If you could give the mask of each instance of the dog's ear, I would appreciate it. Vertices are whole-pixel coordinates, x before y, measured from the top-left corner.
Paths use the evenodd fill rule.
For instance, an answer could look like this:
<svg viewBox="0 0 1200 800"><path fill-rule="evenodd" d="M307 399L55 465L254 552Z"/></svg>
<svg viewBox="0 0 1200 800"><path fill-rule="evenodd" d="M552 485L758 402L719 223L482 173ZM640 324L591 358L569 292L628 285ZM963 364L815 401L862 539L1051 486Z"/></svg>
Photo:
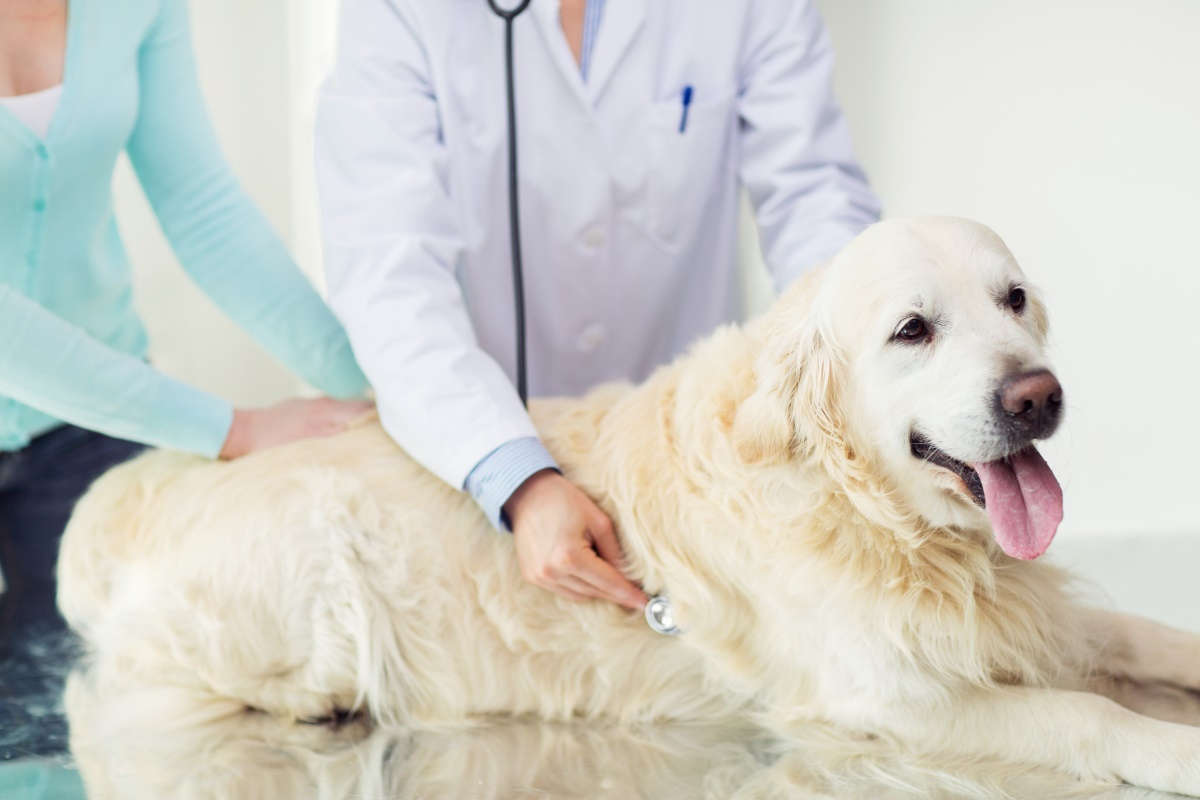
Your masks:
<svg viewBox="0 0 1200 800"><path fill-rule="evenodd" d="M802 444L814 445L831 437L841 441L842 417L839 404L844 363L811 321L802 331L791 333L777 329L766 331L764 348L755 364L753 392L738 406L732 429L733 441L739 455L748 463L789 457Z"/></svg>
<svg viewBox="0 0 1200 800"><path fill-rule="evenodd" d="M774 336L768 338L768 346L759 356L754 366L754 386L751 394L738 405L733 421L732 432L733 443L740 457L748 463L784 458L793 448L796 434L792 412L792 408L799 381L799 355L794 338L790 347L772 347Z"/></svg>
<svg viewBox="0 0 1200 800"><path fill-rule="evenodd" d="M845 439L844 383L847 372L847 365L841 350L814 326L805 339L804 353L794 407L797 429L813 452L822 458L833 453L845 453L847 446Z"/></svg>

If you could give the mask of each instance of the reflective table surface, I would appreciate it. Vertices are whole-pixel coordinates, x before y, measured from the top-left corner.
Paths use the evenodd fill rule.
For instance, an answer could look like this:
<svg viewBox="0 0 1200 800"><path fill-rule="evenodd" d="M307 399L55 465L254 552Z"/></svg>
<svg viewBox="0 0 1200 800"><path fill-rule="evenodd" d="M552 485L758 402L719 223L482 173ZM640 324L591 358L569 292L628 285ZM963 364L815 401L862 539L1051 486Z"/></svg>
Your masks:
<svg viewBox="0 0 1200 800"><path fill-rule="evenodd" d="M629 729L503 721L463 729L414 732L373 730L357 719L335 726L285 725L258 713L232 719L195 723L163 718L135 731L105 732L92 742L121 800L175 798L322 800L499 800L503 798L721 799L934 798L963 796L955 787L924 781L920 775L906 775L907 788L880 784L865 775L829 778L793 750L780 759L783 748L763 733L735 722L725 726L664 726ZM86 795L68 748L61 699L63 683L80 650L69 634L57 629L36 609L22 609L22 623L0 628L0 800L78 800ZM1192 577L1200 556L1200 537L1064 539L1052 547L1053 558L1089 581L1098 603L1153 618L1180 628L1200 631L1200 590ZM1015 797L1044 798L1067 795L1075 786L1044 775L1032 775L1008 787ZM1124 787L1088 796L1119 798L1164 798L1168 795Z"/></svg>

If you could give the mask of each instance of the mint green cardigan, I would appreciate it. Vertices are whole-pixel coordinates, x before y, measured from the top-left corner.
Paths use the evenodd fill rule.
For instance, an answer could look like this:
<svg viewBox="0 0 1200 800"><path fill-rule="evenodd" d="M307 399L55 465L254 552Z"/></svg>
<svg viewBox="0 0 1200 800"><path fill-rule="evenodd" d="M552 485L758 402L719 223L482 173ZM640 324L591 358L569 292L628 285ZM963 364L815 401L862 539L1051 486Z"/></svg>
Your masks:
<svg viewBox="0 0 1200 800"><path fill-rule="evenodd" d="M61 102L45 142L0 107L0 451L20 449L34 436L67 422L118 437L209 456L218 454L232 421L232 409L226 401L161 374L146 363L147 335L134 309L129 263L114 219L111 183L117 156L125 149L171 246L194 281L267 350L316 388L336 397L360 396L368 389L344 332L232 174L215 139L199 88L191 45L186 0L70 0L64 84Z"/></svg>

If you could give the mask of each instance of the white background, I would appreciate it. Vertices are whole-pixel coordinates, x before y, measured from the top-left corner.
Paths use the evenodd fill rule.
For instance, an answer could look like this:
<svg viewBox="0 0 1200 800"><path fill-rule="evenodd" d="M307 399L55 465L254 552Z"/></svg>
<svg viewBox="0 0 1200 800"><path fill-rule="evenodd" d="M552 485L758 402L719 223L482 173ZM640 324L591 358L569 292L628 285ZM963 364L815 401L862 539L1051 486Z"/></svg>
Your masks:
<svg viewBox="0 0 1200 800"><path fill-rule="evenodd" d="M1066 488L1067 514L1062 535L1200 532L1200 507L1193 498L1200 444L1200 335L1196 310L1200 285L1200 4L1190 0L819 0L840 56L837 84L862 161L889 214L945 213L977 218L997 229L1050 300L1057 365L1070 404L1065 428L1044 448ZM310 155L311 93L329 60L334 0L205 0L192 3L198 59L213 117L234 167L311 275L319 273ZM119 216L139 272L139 293L161 367L243 403L263 403L297 390L295 382L236 331L181 277L126 171L118 183ZM751 262L747 283L761 285Z"/></svg>

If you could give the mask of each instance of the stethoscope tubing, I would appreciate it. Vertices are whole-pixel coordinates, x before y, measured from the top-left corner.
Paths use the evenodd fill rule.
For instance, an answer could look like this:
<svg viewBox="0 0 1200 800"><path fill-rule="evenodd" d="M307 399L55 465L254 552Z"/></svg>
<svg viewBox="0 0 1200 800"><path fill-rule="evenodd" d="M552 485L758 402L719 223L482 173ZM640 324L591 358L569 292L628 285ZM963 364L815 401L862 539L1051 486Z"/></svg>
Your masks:
<svg viewBox="0 0 1200 800"><path fill-rule="evenodd" d="M510 10L506 10L500 7L496 0L487 0L491 9L495 14L508 22L510 22L526 10L532 0L523 0L514 8Z"/></svg>
<svg viewBox="0 0 1200 800"><path fill-rule="evenodd" d="M522 403L528 406L526 331L522 253L520 234L520 211L519 207L516 112L514 69L513 22L530 4L531 0L524 0L511 10L502 9L495 0L487 0L491 10L505 22L506 68L508 118L508 137L510 229L516 331L517 387ZM673 621L670 602L664 594L652 599L646 608L645 615L648 624L654 631L667 635L678 635L680 631Z"/></svg>
<svg viewBox="0 0 1200 800"><path fill-rule="evenodd" d="M523 0L511 10L502 9L495 0L487 0L491 10L505 22L505 55L508 125L508 191L516 340L516 387L523 405L528 406L527 352L525 302L518 180L519 176L517 139L514 61L513 21L530 5L531 0Z"/></svg>

